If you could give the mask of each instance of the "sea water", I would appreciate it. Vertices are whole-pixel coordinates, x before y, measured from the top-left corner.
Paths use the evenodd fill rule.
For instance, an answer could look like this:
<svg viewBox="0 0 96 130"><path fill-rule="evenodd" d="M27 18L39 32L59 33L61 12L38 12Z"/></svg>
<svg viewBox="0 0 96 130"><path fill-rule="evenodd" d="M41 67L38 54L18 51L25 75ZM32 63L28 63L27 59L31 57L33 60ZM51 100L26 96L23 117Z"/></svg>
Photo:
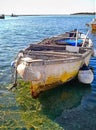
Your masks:
<svg viewBox="0 0 96 130"><path fill-rule="evenodd" d="M65 31L69 31L74 29L78 29L80 32L87 33L88 29L85 24L88 23L92 20L94 16L90 15L44 15L42 16L40 15L36 16L22 16L14 17L6 16L5 19L0 20L0 129L24 129L24 130L28 129L49 130L59 130L63 129L59 124L54 121L64 110L71 109L78 106L79 105L81 101L83 96L87 94L96 94L96 57L92 57L90 61L90 67L91 65L94 69L94 80L91 85L85 85L81 84L77 81L68 83L64 85L60 85L60 86L51 90L49 90L41 94L37 99L33 99L30 94L30 85L31 84L20 81L19 86L14 92L8 91L7 88L11 82L12 73L11 72L11 68L10 64L14 59L17 53L21 50L25 48L30 44L35 44L41 40L56 35L64 33ZM96 53L96 34L89 33L89 36L92 40L94 44L94 48ZM96 106L96 99L95 102L91 101L92 104L93 102L93 106Z"/></svg>

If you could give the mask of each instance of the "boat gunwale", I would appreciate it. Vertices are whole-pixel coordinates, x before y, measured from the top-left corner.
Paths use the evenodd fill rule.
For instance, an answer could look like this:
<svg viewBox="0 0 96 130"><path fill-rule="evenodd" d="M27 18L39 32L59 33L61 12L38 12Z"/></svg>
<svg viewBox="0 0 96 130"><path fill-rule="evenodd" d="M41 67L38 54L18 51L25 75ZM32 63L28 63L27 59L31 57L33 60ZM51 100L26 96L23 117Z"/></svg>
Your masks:
<svg viewBox="0 0 96 130"><path fill-rule="evenodd" d="M25 65L29 66L33 66L42 65L50 65L55 64L59 64L63 63L61 64L68 63L77 62L83 59L81 58L77 58L79 59L69 59L71 60L67 59L61 59L47 60L41 60L43 59L39 60L34 60L31 62L27 62L23 61L23 63L28 63Z"/></svg>

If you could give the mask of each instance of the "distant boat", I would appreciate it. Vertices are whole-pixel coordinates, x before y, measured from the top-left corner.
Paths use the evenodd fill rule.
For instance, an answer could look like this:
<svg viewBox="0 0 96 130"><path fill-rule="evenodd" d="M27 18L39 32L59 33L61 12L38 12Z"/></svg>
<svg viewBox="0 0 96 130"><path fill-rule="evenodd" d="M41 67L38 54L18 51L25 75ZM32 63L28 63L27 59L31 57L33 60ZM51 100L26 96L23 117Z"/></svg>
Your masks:
<svg viewBox="0 0 96 130"><path fill-rule="evenodd" d="M5 15L3 13L1 16L0 14L0 19L5 19Z"/></svg>
<svg viewBox="0 0 96 130"><path fill-rule="evenodd" d="M11 16L12 17L16 17L19 16L12 13Z"/></svg>
<svg viewBox="0 0 96 130"><path fill-rule="evenodd" d="M19 52L16 59L15 60L11 65L15 67L15 74L14 76L15 78L13 87L14 86L17 84L17 73L21 76L23 80L32 82L31 83L31 92L33 97L36 97L40 92L53 88L58 84L61 84L69 81L73 79L78 73L80 68L85 64L88 66L92 53L93 55L93 50L92 46L93 46L91 39L88 38L86 33L86 35L80 33L76 30L77 31L72 31L56 36L43 40L40 42L36 44L32 44L27 48L22 51Z"/></svg>
<svg viewBox="0 0 96 130"><path fill-rule="evenodd" d="M96 10L94 13L94 18L88 23L86 23L86 26L90 28L92 33L96 33Z"/></svg>
<svg viewBox="0 0 96 130"><path fill-rule="evenodd" d="M92 32L96 32L96 18L94 18L90 24L91 26Z"/></svg>
<svg viewBox="0 0 96 130"><path fill-rule="evenodd" d="M94 33L96 33L96 18L92 18L94 19L89 23L86 24L86 26L91 28L91 32Z"/></svg>

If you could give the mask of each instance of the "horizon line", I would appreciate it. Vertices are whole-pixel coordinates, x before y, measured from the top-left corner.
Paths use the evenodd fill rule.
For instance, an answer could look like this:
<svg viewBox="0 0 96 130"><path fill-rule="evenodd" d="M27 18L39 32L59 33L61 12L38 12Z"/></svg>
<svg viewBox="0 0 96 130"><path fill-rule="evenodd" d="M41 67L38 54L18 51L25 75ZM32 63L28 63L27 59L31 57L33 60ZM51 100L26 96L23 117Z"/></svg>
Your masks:
<svg viewBox="0 0 96 130"><path fill-rule="evenodd" d="M42 14L15 14L17 13L6 14L3 13L1 14L0 15L3 15L4 14L4 15L9 16L11 16L13 14L15 17L15 15L18 16L40 16L44 15L42 16L47 15L68 15L81 14L94 14L92 15L96 14L95 10L94 12L78 12L67 14L66 13L64 14L60 13L56 14L58 13L54 14L56 13L48 14L47 13L45 14L40 13Z"/></svg>

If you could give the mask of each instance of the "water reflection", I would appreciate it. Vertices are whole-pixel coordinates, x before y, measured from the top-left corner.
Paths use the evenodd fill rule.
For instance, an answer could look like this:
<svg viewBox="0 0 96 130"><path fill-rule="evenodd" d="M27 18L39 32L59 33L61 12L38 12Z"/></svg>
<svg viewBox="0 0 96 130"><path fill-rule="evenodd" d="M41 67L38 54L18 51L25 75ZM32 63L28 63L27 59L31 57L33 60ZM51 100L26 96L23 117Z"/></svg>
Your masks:
<svg viewBox="0 0 96 130"><path fill-rule="evenodd" d="M90 85L90 89L91 89L89 93L88 92L82 96L81 101L81 102L78 106L74 108L74 106L72 109L68 109L65 111L64 109L61 115L54 120L59 123L64 129L73 130L80 130L78 129L83 130L83 129L87 130L91 130L89 129L95 130L96 128L96 67L94 63L93 65L93 61L95 61L96 59L96 58L92 58L90 63L91 67L92 65L94 69L94 80L92 84ZM81 91L80 88L79 91Z"/></svg>
<svg viewBox="0 0 96 130"><path fill-rule="evenodd" d="M92 130L90 129L95 130L96 128L96 86L91 86L91 88L94 88L95 87L95 92L94 89L91 91L91 93L84 95L81 101L80 105L77 105L79 106L71 109L67 109L66 111L64 110L60 116L55 119L55 121L61 125L64 129L73 130L84 130L82 129L88 130Z"/></svg>
<svg viewBox="0 0 96 130"><path fill-rule="evenodd" d="M94 79L91 85L91 93L87 96L83 97L85 98L83 99L82 100L81 106L85 108L86 109L94 109L96 106L96 68L95 64L92 63L95 62L96 62L96 57L94 57L91 59L90 66L92 66L94 69ZM95 49L95 51L96 51L96 50Z"/></svg>

